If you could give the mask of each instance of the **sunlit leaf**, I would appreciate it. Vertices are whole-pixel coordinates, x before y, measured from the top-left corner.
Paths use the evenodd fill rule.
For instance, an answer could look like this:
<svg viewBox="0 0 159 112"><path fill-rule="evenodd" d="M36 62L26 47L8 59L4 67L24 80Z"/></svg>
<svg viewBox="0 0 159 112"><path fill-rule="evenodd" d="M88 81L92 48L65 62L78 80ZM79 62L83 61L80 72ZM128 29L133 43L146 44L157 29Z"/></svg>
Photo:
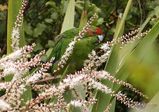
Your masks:
<svg viewBox="0 0 159 112"><path fill-rule="evenodd" d="M75 0L70 0L68 5L67 8L66 12L62 26L61 33L65 32L65 31L70 29L74 27L74 23L75 9Z"/></svg>

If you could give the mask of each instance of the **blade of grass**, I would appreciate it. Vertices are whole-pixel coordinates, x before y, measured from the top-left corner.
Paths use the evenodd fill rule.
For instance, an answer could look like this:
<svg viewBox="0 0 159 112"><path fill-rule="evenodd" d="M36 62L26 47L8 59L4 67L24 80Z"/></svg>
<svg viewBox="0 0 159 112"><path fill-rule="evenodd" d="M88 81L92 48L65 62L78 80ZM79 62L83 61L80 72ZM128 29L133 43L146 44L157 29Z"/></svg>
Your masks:
<svg viewBox="0 0 159 112"><path fill-rule="evenodd" d="M144 55L148 54L146 53L148 52L144 49L146 49L150 48L148 47L152 45L158 36L159 34L159 20L152 28L150 31L145 37L138 45L136 49L134 51L134 55L138 56L140 59L144 57Z"/></svg>
<svg viewBox="0 0 159 112"><path fill-rule="evenodd" d="M116 30L114 37L116 38L122 35L122 30L125 24L125 21L127 16L132 4L132 0L129 0L126 7L122 18L118 28Z"/></svg>
<svg viewBox="0 0 159 112"><path fill-rule="evenodd" d="M159 26L159 20L153 27L149 33L145 36L143 40L139 41L138 44L136 42L131 45L130 43L128 46L125 46L128 48L122 49L121 54L122 56L121 57L122 57L126 58L124 59L121 60L127 60L126 59L127 58L131 55L138 56L138 58L142 59L147 53L147 50L144 50L150 48L150 47L154 42L158 36L159 34L159 28L158 30ZM125 55L125 52L127 56L124 56L123 55ZM120 57L120 61L121 59Z"/></svg>
<svg viewBox="0 0 159 112"><path fill-rule="evenodd" d="M146 106L142 111L139 112L158 112L159 108L159 93L157 93ZM134 111L130 111L133 112L138 112L138 110L132 110Z"/></svg>
<svg viewBox="0 0 159 112"><path fill-rule="evenodd" d="M127 57L128 56L132 53L133 49L139 44L140 40L137 40L132 43L125 46L120 50L119 57L119 65L118 70L121 68L125 61ZM144 29L151 19L153 17L154 13L153 13L149 15L141 26L140 29L140 30L138 34L140 34L142 31Z"/></svg>
<svg viewBox="0 0 159 112"><path fill-rule="evenodd" d="M70 0L68 4L66 12L62 26L61 33L65 32L65 31L70 29L74 27L74 23L75 9L75 0Z"/></svg>
<svg viewBox="0 0 159 112"><path fill-rule="evenodd" d="M96 101L98 101L93 107L93 112L103 112L106 106L109 105L112 98L112 97L103 93L99 91L98 90L96 97L98 100ZM114 74L116 73L116 69L118 65L118 53L119 49L118 45L117 45L113 47L112 50L111 54L108 61L105 66L105 70L106 70L111 73ZM115 31L114 37L115 39L122 35L125 24L125 21L127 16L132 4L132 0L129 0L128 2L122 18L123 19L119 20L116 28L116 33ZM105 80L103 80L102 83L106 85L109 85L109 87L113 87L113 84L109 82L108 82ZM116 108L115 107L115 103L113 103L112 107ZM111 112L114 112L115 109L111 109ZM115 99L112 101L115 102Z"/></svg>
<svg viewBox="0 0 159 112"><path fill-rule="evenodd" d="M140 40L139 44L135 45L133 43L133 48L136 46L137 46L134 50L130 49L129 48L130 52L128 53L130 53L127 58L123 59L125 60L125 63L121 66L120 67L120 68L116 74L116 77L119 79L126 80L127 78L130 74L128 70L130 69L126 68L129 66L126 64L130 64L128 65L133 64L129 62L132 58L132 56L136 56L134 57L141 61L142 59L142 62L144 58L147 54L147 52L150 47L151 49L151 47L153 44L156 38L158 37L159 33L159 20L153 27L146 37L141 41ZM119 89L120 86L115 86L113 87L115 90ZM128 44L128 48L131 47L132 47L132 46L129 46ZM145 50L146 48L147 50Z"/></svg>
<svg viewBox="0 0 159 112"><path fill-rule="evenodd" d="M87 10L83 10L81 15L79 28L81 28L85 25L86 25L88 19L88 15Z"/></svg>
<svg viewBox="0 0 159 112"><path fill-rule="evenodd" d="M119 64L120 64L118 69L120 69L122 65L123 64L126 57L130 54L131 54L132 51L139 42L140 41L134 41L134 42L126 46L120 51L120 55L119 60L120 60ZM142 32L142 31L150 21L151 19L155 14L153 11L152 13L148 15L148 16L142 25L141 24L140 30L138 34Z"/></svg>
<svg viewBox="0 0 159 112"><path fill-rule="evenodd" d="M124 80L122 79L127 79L127 77L128 77L130 73L127 71L130 69L126 68L129 66L127 64L131 65L130 64L129 62L132 58L132 56L136 56L134 57L137 58L140 62L143 61L144 58L147 54L148 49L151 48L151 47L153 44L156 38L158 37L159 33L159 20L153 27L150 32L146 35L144 39L140 41L139 42L138 44L134 43L133 45L129 45L126 47L130 48L126 50L126 52L129 51L128 53L128 57L123 60L127 61L121 66L119 64L120 68L120 69L116 71L119 71L116 76L118 76L116 77L120 79ZM143 29L149 19L147 19L141 27ZM115 86L114 85L115 89L119 89L119 87ZM122 70L123 68L124 72ZM134 48L136 49L133 49ZM124 78L121 78L122 77Z"/></svg>
<svg viewBox="0 0 159 112"><path fill-rule="evenodd" d="M83 10L81 15L79 28L82 28L85 24L86 26L86 24L88 20L88 1L86 0L84 0L84 5Z"/></svg>

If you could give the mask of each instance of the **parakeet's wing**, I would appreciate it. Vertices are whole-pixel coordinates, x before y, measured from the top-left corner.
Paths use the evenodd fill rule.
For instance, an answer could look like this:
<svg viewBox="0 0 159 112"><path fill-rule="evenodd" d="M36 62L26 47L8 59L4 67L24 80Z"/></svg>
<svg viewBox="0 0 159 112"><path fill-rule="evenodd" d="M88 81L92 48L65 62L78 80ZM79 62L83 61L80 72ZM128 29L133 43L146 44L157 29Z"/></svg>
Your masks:
<svg viewBox="0 0 159 112"><path fill-rule="evenodd" d="M55 36L55 40L54 38L55 42L53 50L53 55L55 58L55 60L59 60L61 57L62 54L63 56L64 50L68 45L69 43L74 37L78 32L78 29L77 28L73 28L73 29L68 30L61 34L56 37Z"/></svg>

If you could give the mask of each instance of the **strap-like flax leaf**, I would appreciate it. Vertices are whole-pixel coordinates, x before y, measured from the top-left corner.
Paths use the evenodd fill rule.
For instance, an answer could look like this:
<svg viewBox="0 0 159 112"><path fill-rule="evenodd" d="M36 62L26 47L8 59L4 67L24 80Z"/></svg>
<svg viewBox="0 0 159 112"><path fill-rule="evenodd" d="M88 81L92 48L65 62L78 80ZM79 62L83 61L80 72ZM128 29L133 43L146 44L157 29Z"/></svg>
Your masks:
<svg viewBox="0 0 159 112"><path fill-rule="evenodd" d="M11 36L12 30L14 26L14 24L16 20L16 18L22 3L22 0L9 0L8 3L8 15L7 30L7 54L8 54L12 52L11 43ZM23 28L21 28L21 33L20 31L21 36L20 43L21 46L24 45L25 41L24 43L24 35L23 37L24 31L23 33Z"/></svg>
<svg viewBox="0 0 159 112"><path fill-rule="evenodd" d="M75 0L70 0L68 4L66 12L62 26L61 33L65 32L65 31L73 28L74 27L74 23L75 9Z"/></svg>
<svg viewBox="0 0 159 112"><path fill-rule="evenodd" d="M110 104L111 102L112 97L103 93L99 91L98 90L96 98L98 99L97 102L98 103L93 106L93 110L91 111L96 112L103 112L106 106ZM107 64L106 65L105 69L109 72L113 74L117 73L116 72L116 69L118 65L118 52L119 50L118 45L116 45L112 48L112 52L110 56ZM132 0L129 0L128 2L122 18L120 21L117 22L119 22L117 26L116 31L114 35L114 38L116 38L122 35L125 24L125 21L131 6L132 2ZM109 83L105 80L101 82L103 83L110 86L111 87L113 87L113 84L109 82ZM116 107L113 105L115 105L115 101L112 102L114 102L112 107ZM115 109L111 109L111 112L115 111L113 110Z"/></svg>

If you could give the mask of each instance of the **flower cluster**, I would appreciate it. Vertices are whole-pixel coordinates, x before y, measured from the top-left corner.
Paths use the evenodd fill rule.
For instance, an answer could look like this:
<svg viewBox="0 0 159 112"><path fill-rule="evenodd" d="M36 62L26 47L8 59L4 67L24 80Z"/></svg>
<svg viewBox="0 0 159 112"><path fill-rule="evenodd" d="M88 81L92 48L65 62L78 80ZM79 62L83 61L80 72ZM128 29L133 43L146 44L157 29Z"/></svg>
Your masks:
<svg viewBox="0 0 159 112"><path fill-rule="evenodd" d="M42 55L46 52L42 51L38 54L37 53L34 57L30 58L30 56L29 56L33 49L33 48L35 45L34 44L31 46L25 46L22 48L5 57L0 60L0 66L2 70L0 76L1 80L4 76L5 77L8 75L12 75L13 77L10 82L2 82L0 83L1 87L0 89L5 89L6 91L4 95L0 98L2 102L4 105L3 107L0 107L0 110L5 110L9 111L14 112L20 111L20 108L22 100L21 98L25 91L27 86L33 86L30 84L33 84L38 80L44 76L43 74L45 74L52 64L53 59L48 62L44 63L41 60ZM29 72L30 70L35 68L36 66L37 68L35 69L37 69L35 73L33 73L30 75L26 76ZM38 66L40 69L38 70Z"/></svg>
<svg viewBox="0 0 159 112"><path fill-rule="evenodd" d="M39 81L38 80L45 77L45 75L44 75L47 70L52 66L52 62L53 60L52 58L50 62L43 63L40 69L37 71L31 76L29 76L29 78L27 80L27 84L33 84L37 82L35 81Z"/></svg>
<svg viewBox="0 0 159 112"><path fill-rule="evenodd" d="M70 105L83 108L83 110L87 111L88 110L88 106L96 103L96 99L94 97L90 98L87 100L83 99L79 99L71 100L70 102L66 102L64 97L63 96L64 93L68 90L72 90L78 86L81 85L86 86L88 83L90 88L99 90L114 97L115 97L123 103L128 106L134 108L141 105L140 103L136 102L135 102L123 94L121 93L115 93L112 89L101 83L96 80L98 80L102 79L109 80L115 83L126 86L138 94L142 96L144 96L143 94L134 88L129 84L119 80L109 74L108 72L104 71L94 71L88 72L84 70L77 72L74 74L70 74L65 78L57 85L41 85L36 84L36 81L40 80L45 72L49 69L52 64L52 60L49 62L44 63L40 63L40 58L44 53L43 51L36 55L28 61L26 60L27 56L22 56L23 52L27 54L26 51L30 53L32 49L33 48L27 47L22 48L21 53L21 58L25 58L23 62L23 67L20 61L22 59L16 58L18 59L13 59L13 57L9 56L8 57L8 58L5 57L1 59L2 62L8 64L7 62L11 60L12 60L13 63L14 61L15 69L18 65L20 69L17 69L17 71L21 71L21 69L25 72L25 69L31 69L31 67L35 67L36 66L41 65L40 69L36 72L31 75L24 77L14 78L14 75L13 77L11 81L12 82L2 82L1 85L4 86L0 89L6 89L6 90L5 94L1 97L1 101L4 106L2 108L0 105L0 110L5 110L13 112L18 111L16 112L27 111L31 111L42 110L48 112L53 111L68 110L68 109ZM35 90L41 91L41 92L36 98L29 101L23 106L21 105L21 101L22 101L21 97L26 89L27 85L31 87ZM47 104L43 103L44 100L52 98L52 97L57 98L56 102L52 104L51 102ZM105 45L104 45L100 47L102 50L107 51L109 47ZM24 76L22 72L18 72L23 76ZM14 56L14 53L10 55ZM16 72L12 74L16 75ZM25 50L27 49L25 48L31 48L29 49ZM2 69L6 69L8 68L4 68Z"/></svg>
<svg viewBox="0 0 159 112"><path fill-rule="evenodd" d="M15 24L13 28L11 36L12 42L11 47L12 45L13 51L15 51L19 49L20 32L20 28L22 24L23 20L24 12L26 6L28 2L28 0L23 0L22 3L22 5L17 16L17 18L15 22Z"/></svg>
<svg viewBox="0 0 159 112"><path fill-rule="evenodd" d="M106 60L107 60L109 56L111 51L110 46L108 43L104 43L98 50L97 53L94 49L88 56L89 59L85 60L84 64L84 68L88 70L96 69L97 67L101 66L102 63L106 62Z"/></svg>
<svg viewBox="0 0 159 112"><path fill-rule="evenodd" d="M110 107L111 109L112 104L109 104L104 111L105 112L110 112Z"/></svg>
<svg viewBox="0 0 159 112"><path fill-rule="evenodd" d="M16 75L20 74L20 71L24 72L23 70L19 69L20 65L24 66L22 65L24 64L24 60L26 61L27 56L31 51L32 53L33 47L36 45L34 44L30 46L28 45L29 46L25 46L18 50L12 53L5 57L0 60L0 68L4 71L0 73L0 79L8 75L13 74L16 76ZM23 62L19 63L20 60L23 60ZM33 61L32 63L34 63Z"/></svg>
<svg viewBox="0 0 159 112"><path fill-rule="evenodd" d="M114 39L110 42L108 43L112 46L115 44L121 44L121 47L128 44L129 43L131 43L137 40L142 38L143 37L147 35L150 30L147 30L142 33L140 33L140 28L136 29L132 31L127 34L125 34L120 37L116 39Z"/></svg>
<svg viewBox="0 0 159 112"><path fill-rule="evenodd" d="M63 94L67 91L65 90L71 90L77 86L78 86L81 84L85 85L88 81L90 87L101 91L105 93L115 97L120 101L126 105L130 107L135 108L138 106L142 106L142 104L138 102L135 102L129 98L124 94L119 91L120 92L116 93L112 89L101 83L95 80L96 79L109 79L107 78L111 75L104 71L93 71L90 73L89 74L83 71L79 71L74 74L70 74L64 79L56 86L55 85L48 87L50 88L45 89L45 91L40 94L39 95L39 96L32 100L28 102L28 103L25 109L31 109L35 108L38 104L42 105L42 102L47 99L54 97L58 99L56 104L51 104L51 103L48 105L54 105L51 107L53 111L54 110L64 110L68 108L69 107L68 105L71 105L77 107L82 107L87 110L86 105L91 105L95 103L96 102L95 98L91 98L88 100L80 99L82 100L72 100L68 103L66 105L66 103L62 95Z"/></svg>
<svg viewBox="0 0 159 112"><path fill-rule="evenodd" d="M6 92L4 96L2 97L4 101L6 101L11 107L15 107L14 108L13 110L18 109L21 103L21 96L25 90L25 87L24 80L19 80L21 79L14 81L10 83L10 87L6 89Z"/></svg>

